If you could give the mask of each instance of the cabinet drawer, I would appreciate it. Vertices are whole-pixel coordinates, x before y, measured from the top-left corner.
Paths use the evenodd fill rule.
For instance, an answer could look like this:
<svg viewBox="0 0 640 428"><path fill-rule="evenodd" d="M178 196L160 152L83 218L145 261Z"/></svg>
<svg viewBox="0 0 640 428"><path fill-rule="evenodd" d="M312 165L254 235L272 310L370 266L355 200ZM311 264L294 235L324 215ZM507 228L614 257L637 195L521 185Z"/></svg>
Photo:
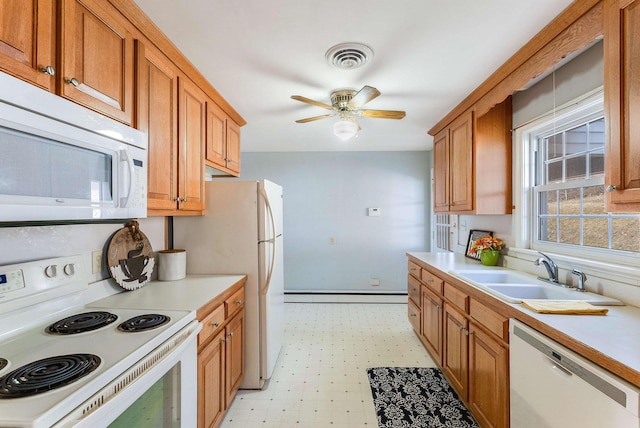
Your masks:
<svg viewBox="0 0 640 428"><path fill-rule="evenodd" d="M408 302L408 318L410 323L415 331L420 334L421 317L420 310L410 299Z"/></svg>
<svg viewBox="0 0 640 428"><path fill-rule="evenodd" d="M431 289L438 294L442 296L443 290L443 281L438 277L432 274L428 271L424 269L421 269L421 279L423 283L424 283Z"/></svg>
<svg viewBox="0 0 640 428"><path fill-rule="evenodd" d="M472 318L488 330L505 341L508 341L508 319L502 316L474 299L471 299L470 304L470 314Z"/></svg>
<svg viewBox="0 0 640 428"><path fill-rule="evenodd" d="M225 320L225 309L223 305L220 305L208 315L201 321L202 325L202 329L198 335L198 345L205 343L208 339L218 332Z"/></svg>
<svg viewBox="0 0 640 428"><path fill-rule="evenodd" d="M408 275L408 295L411 300L418 306L420 306L421 294L421 283L415 278L411 275Z"/></svg>
<svg viewBox="0 0 640 428"><path fill-rule="evenodd" d="M444 287L444 296L454 305L458 308L465 313L468 313L469 307L469 296L465 293L459 290L450 284L445 282Z"/></svg>
<svg viewBox="0 0 640 428"><path fill-rule="evenodd" d="M408 263L408 272L413 276L418 279L420 279L420 274L421 268L416 264L410 261Z"/></svg>
<svg viewBox="0 0 640 428"><path fill-rule="evenodd" d="M232 296L225 300L224 306L225 306L226 317L229 317L241 308L244 304L244 288L242 288L232 295Z"/></svg>

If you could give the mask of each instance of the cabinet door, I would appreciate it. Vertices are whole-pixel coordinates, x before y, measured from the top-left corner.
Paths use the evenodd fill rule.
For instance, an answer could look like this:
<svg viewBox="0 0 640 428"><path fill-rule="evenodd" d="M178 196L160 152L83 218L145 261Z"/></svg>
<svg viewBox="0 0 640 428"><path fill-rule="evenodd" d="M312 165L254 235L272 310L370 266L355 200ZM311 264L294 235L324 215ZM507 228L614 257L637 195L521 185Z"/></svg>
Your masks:
<svg viewBox="0 0 640 428"><path fill-rule="evenodd" d="M463 400L466 400L468 392L468 322L465 316L451 306L445 303L444 322L443 355L442 367L443 371L452 385L457 391Z"/></svg>
<svg viewBox="0 0 640 428"><path fill-rule="evenodd" d="M433 152L434 160L434 212L445 212L449 211L450 188L449 175L449 134L447 128L435 136L434 141L434 148Z"/></svg>
<svg viewBox="0 0 640 428"><path fill-rule="evenodd" d="M133 71L134 53L133 40L128 22L108 2L95 0L64 0L62 10L62 69L59 74L62 81L60 87L61 95L129 125L132 125L133 95Z"/></svg>
<svg viewBox="0 0 640 428"><path fill-rule="evenodd" d="M605 0L604 56L605 72L605 105L607 142L605 157L605 187L616 186L606 193L606 210L612 212L640 212L640 124L636 119L640 114L640 81L637 77L640 73L640 40L637 36L640 32L640 1L620 0Z"/></svg>
<svg viewBox="0 0 640 428"><path fill-rule="evenodd" d="M54 3L50 0L0 0L0 69L17 77L50 91L54 90L55 81L51 73L55 73L55 27L55 12ZM52 68L47 71L47 66Z"/></svg>
<svg viewBox="0 0 640 428"><path fill-rule="evenodd" d="M178 71L170 60L151 46L144 46L141 41L136 41L137 77L136 75L138 97L136 123L137 128L147 134L149 139L148 162L148 209L153 215L153 210L172 210L177 208L178 180Z"/></svg>
<svg viewBox="0 0 640 428"><path fill-rule="evenodd" d="M228 324L226 330L227 335L226 350L226 402L230 404L239 387L244 375L244 310L241 310Z"/></svg>
<svg viewBox="0 0 640 428"><path fill-rule="evenodd" d="M449 129L450 147L450 164L449 168L450 186L450 211L468 211L473 210L473 113L469 112L462 116L451 125Z"/></svg>
<svg viewBox="0 0 640 428"><path fill-rule="evenodd" d="M211 101L207 101L206 134L206 160L220 166L226 167L226 159L227 153L226 146L227 134L226 127L227 117L226 113Z"/></svg>
<svg viewBox="0 0 640 428"><path fill-rule="evenodd" d="M204 210L204 154L205 134L206 94L191 81L186 78L179 78L179 114L178 187L179 209L200 211Z"/></svg>
<svg viewBox="0 0 640 428"><path fill-rule="evenodd" d="M469 339L469 401L470 409L482 427L499 428L508 428L509 406L508 390L509 386L508 371L508 353L506 348L490 336L471 324Z"/></svg>
<svg viewBox="0 0 640 428"><path fill-rule="evenodd" d="M212 340L198 355L198 428L210 428L218 425L225 412L225 335L226 333L222 332Z"/></svg>
<svg viewBox="0 0 640 428"><path fill-rule="evenodd" d="M413 301L409 299L407 303L407 309L408 319L412 327L417 334L420 335L422 334L421 329L421 310Z"/></svg>
<svg viewBox="0 0 640 428"><path fill-rule="evenodd" d="M442 299L430 291L426 287L422 287L422 334L426 341L425 345L436 363L442 366L442 313L443 303Z"/></svg>
<svg viewBox="0 0 640 428"><path fill-rule="evenodd" d="M227 121L227 168L239 174L240 172L240 160L241 156L240 151L240 127L234 122L229 118Z"/></svg>

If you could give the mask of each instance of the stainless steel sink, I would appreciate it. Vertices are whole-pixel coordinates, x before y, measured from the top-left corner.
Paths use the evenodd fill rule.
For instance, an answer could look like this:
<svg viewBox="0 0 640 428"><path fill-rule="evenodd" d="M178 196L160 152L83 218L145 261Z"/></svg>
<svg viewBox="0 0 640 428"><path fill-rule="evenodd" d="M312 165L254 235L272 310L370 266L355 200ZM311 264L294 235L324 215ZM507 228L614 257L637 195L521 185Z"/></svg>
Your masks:
<svg viewBox="0 0 640 428"><path fill-rule="evenodd" d="M449 273L508 303L519 303L524 299L552 300L557 301L584 301L596 305L625 305L621 301L604 296L589 292L580 292L570 288L564 288L558 285L553 285L526 273L505 269L478 269L476 270L453 270Z"/></svg>

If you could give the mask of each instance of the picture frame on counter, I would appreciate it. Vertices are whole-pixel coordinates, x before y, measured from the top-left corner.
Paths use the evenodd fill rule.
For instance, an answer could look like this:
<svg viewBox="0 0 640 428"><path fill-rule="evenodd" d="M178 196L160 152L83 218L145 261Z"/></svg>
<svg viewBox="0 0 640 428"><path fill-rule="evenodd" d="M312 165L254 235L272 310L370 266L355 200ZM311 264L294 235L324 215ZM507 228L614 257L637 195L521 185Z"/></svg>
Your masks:
<svg viewBox="0 0 640 428"><path fill-rule="evenodd" d="M480 260L480 253L474 253L476 254L471 253L471 249L475 240L478 238L486 236L494 236L492 231L481 230L475 229L470 230L466 248L465 256L476 260Z"/></svg>

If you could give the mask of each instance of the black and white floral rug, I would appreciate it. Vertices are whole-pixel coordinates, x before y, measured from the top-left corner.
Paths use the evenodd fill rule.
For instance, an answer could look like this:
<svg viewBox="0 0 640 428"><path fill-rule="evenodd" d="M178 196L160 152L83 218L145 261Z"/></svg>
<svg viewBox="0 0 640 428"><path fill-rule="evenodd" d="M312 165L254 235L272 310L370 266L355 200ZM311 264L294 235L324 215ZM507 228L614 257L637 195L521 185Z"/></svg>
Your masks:
<svg viewBox="0 0 640 428"><path fill-rule="evenodd" d="M373 395L379 427L408 428L453 428L479 428L479 426L453 389L449 384L440 370L436 368L404 368L380 367L367 369L369 380Z"/></svg>

